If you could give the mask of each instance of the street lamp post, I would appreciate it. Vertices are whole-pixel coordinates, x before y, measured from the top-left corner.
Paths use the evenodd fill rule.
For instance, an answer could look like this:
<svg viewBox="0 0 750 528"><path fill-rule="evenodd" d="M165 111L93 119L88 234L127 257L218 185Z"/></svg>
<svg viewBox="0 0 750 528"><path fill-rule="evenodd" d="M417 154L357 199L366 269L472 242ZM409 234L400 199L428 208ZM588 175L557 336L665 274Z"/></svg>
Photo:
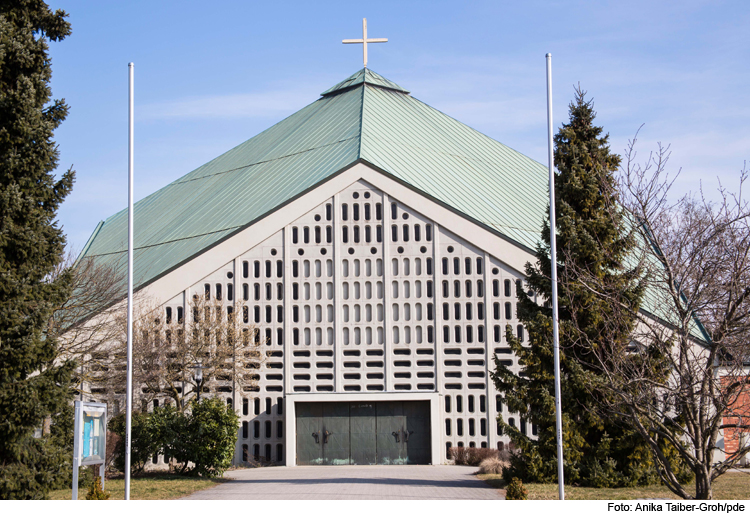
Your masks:
<svg viewBox="0 0 750 528"><path fill-rule="evenodd" d="M192 367L195 369L194 375L194 379L196 383L197 389L197 399L200 403L202 388L203 375L202 371L203 367L200 361Z"/></svg>

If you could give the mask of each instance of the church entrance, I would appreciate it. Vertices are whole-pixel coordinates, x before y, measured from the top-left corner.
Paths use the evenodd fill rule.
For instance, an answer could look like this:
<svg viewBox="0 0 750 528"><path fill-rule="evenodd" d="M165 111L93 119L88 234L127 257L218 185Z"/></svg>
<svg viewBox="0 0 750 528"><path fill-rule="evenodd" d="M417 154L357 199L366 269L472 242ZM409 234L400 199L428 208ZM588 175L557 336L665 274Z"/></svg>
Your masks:
<svg viewBox="0 0 750 528"><path fill-rule="evenodd" d="M429 402L421 401L374 401L370 402L296 402L296 452L298 465L363 465L386 464L429 464L431 459L430 438L430 413Z"/></svg>

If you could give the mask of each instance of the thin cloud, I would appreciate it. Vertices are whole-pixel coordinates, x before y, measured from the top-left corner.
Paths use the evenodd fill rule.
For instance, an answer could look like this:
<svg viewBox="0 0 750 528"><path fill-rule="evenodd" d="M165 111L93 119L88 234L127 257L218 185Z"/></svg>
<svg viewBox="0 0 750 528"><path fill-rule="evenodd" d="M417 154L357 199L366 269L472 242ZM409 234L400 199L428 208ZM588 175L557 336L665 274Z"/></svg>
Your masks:
<svg viewBox="0 0 750 528"><path fill-rule="evenodd" d="M190 97L172 101L144 104L139 110L139 120L159 120L182 119L192 120L209 119L214 120L218 119L259 118L285 116L296 111L312 102L309 90L284 90L256 93L233 94L201 97Z"/></svg>

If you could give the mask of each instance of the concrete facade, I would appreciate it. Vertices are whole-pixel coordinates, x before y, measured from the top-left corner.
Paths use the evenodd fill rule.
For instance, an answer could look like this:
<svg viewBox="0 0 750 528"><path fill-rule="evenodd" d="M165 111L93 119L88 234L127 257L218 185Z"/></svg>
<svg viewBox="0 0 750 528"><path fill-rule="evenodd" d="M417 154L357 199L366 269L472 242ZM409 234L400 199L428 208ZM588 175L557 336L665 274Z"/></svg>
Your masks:
<svg viewBox="0 0 750 528"><path fill-rule="evenodd" d="M302 401L390 401L421 400L430 402L432 464L446 463L449 446L506 448L509 438L498 435L495 418L499 412L533 436L534 430L502 408L489 375L496 356L514 369L518 366L505 341L506 324L519 336L525 332L516 319L516 289L522 287L523 265L534 257L517 245L361 162L313 189L301 197L149 285L143 295L172 313L187 313L191 296L223 291L222 301L228 308L238 301L247 309L242 323L258 328L264 356L256 388L217 382L213 394L227 400L242 418L235 460L237 464L260 458L288 466L295 465L295 403Z"/></svg>

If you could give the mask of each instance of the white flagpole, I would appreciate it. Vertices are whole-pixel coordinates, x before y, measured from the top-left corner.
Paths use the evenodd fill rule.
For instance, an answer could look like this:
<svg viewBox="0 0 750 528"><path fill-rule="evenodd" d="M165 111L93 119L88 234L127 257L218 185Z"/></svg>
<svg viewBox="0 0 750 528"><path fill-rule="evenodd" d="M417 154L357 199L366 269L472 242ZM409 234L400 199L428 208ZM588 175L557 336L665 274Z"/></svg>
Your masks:
<svg viewBox="0 0 750 528"><path fill-rule="evenodd" d="M556 236L554 169L552 98L551 71L551 54L547 52L546 57L547 87L548 141L549 188L550 202L550 235L551 257L551 280L553 319L553 340L554 362L556 430L559 499L564 500L563 446L562 425L560 375L559 346L559 321L557 283Z"/></svg>
<svg viewBox="0 0 750 528"><path fill-rule="evenodd" d="M133 367L132 363L133 289L133 189L134 137L134 65L131 61L129 65L129 141L128 164L128 289L127 312L127 360L126 411L125 452L125 500L130 500L131 435L132 401L132 377Z"/></svg>

